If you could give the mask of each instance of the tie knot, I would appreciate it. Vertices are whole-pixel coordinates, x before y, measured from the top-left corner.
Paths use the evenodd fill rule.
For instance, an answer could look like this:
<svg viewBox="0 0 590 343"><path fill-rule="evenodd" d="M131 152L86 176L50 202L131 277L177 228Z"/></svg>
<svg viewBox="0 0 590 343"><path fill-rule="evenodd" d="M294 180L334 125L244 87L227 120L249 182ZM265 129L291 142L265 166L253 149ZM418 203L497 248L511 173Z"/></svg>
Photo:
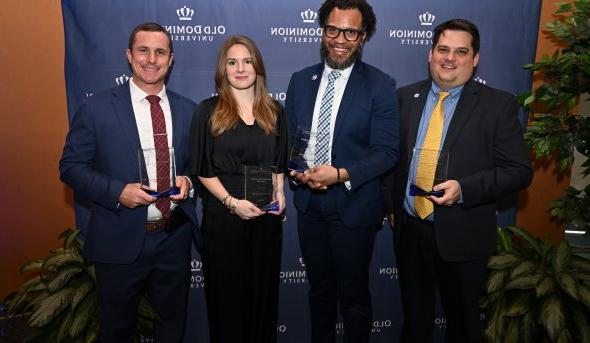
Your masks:
<svg viewBox="0 0 590 343"><path fill-rule="evenodd" d="M340 71L336 70L332 70L328 76L328 80L329 82L333 82L340 77L341 74Z"/></svg>
<svg viewBox="0 0 590 343"><path fill-rule="evenodd" d="M160 97L156 95L148 95L147 97L146 95L146 100L151 104L158 104L160 100Z"/></svg>
<svg viewBox="0 0 590 343"><path fill-rule="evenodd" d="M444 91L441 91L437 93L437 100L440 102L444 100L448 95L449 97L449 93Z"/></svg>

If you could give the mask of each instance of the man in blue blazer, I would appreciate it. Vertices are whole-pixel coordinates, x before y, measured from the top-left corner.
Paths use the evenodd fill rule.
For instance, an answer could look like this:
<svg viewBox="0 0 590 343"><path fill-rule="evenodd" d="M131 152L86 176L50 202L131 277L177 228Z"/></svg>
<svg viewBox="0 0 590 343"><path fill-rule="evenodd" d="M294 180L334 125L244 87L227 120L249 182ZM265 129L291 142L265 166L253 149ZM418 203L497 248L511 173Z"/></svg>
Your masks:
<svg viewBox="0 0 590 343"><path fill-rule="evenodd" d="M319 10L319 21L324 31L321 47L322 63L307 68L293 74L288 88L285 108L288 116L291 140L295 140L298 127L318 133L311 138L308 164L314 165L303 172L292 171L291 175L299 184L294 191L294 202L298 212L298 228L300 243L310 286L309 294L312 342L334 342L337 310L339 305L344 325L344 341L357 343L368 342L372 323L371 299L368 282L368 269L376 230L382 225L384 211L380 186L380 177L395 164L398 155L399 121L394 80L378 69L361 61L362 47L375 31L376 18L371 7L365 0L326 0Z"/></svg>
<svg viewBox="0 0 590 343"><path fill-rule="evenodd" d="M453 19L440 24L434 29L433 42L428 61L431 78L398 89L402 131L400 143L400 159L391 177L386 178L386 206L396 238L396 252L404 317L401 342L432 342L436 290L440 296L447 322L445 342L483 342L478 302L486 279L486 266L488 258L494 251L496 242L496 201L501 197L528 186L532 179L532 170L521 126L518 120L518 107L514 95L475 82L472 78L479 59L479 31L473 23L463 19ZM447 162L435 164L434 170L447 172L440 181L431 181L426 190L443 191L440 195L413 196L409 187L422 164L417 162L418 148L427 147L436 122L440 127L436 140ZM443 120L435 120L442 113Z"/></svg>
<svg viewBox="0 0 590 343"><path fill-rule="evenodd" d="M195 203L190 195L192 187L190 180L184 176L177 176L174 182L180 189L180 193L158 201L141 188L138 155L141 150L159 148L167 152L166 146L174 148L177 174L184 175L188 162L188 138L191 119L195 106L193 102L165 88L165 80L173 61L172 43L168 32L160 24L146 23L136 27L131 34L126 53L133 75L129 82L113 89L94 95L80 107L72 121L60 163L61 180L70 186L76 194L89 200L91 205L84 250L87 257L95 263L97 286L100 302L100 342L133 342L136 330L138 300L144 290L148 292L150 302L160 318L155 331L155 342L180 342L183 336L190 279L189 267L192 236L196 232ZM157 174L156 167L150 164L144 171L149 175ZM155 143L155 139L163 139L162 143Z"/></svg>

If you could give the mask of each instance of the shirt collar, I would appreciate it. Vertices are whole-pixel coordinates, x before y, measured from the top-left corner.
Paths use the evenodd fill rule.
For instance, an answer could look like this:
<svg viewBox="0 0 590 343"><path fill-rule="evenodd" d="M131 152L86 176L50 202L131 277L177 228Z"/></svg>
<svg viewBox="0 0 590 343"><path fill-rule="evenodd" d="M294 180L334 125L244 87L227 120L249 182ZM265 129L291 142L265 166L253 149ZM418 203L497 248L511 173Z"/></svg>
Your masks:
<svg viewBox="0 0 590 343"><path fill-rule="evenodd" d="M133 76L129 80L130 93L132 102L136 103L139 102L143 101L147 102L147 99L145 99L148 95L147 93L137 86L133 80ZM159 93L155 95L160 96L161 102L168 102L168 100L165 85L164 85Z"/></svg>
<svg viewBox="0 0 590 343"><path fill-rule="evenodd" d="M341 74L340 78L344 79L342 80L347 80L349 77L351 73L354 66L354 62L352 65L344 69L339 70ZM330 67L325 63L324 64L324 68L323 72L322 77L327 79L328 76L334 69Z"/></svg>
<svg viewBox="0 0 590 343"><path fill-rule="evenodd" d="M457 100L461 93L463 88L464 88L464 84L447 90L450 96L450 99L453 101ZM438 93L442 91L443 91L434 81L433 83L432 81L430 90L436 99Z"/></svg>

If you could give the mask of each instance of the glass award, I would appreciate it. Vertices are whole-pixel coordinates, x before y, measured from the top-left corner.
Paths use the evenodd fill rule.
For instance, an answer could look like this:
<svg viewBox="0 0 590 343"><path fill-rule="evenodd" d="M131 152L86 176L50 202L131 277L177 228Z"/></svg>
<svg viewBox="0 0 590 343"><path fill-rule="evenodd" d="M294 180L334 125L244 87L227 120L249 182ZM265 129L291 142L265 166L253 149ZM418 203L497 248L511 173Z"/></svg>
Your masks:
<svg viewBox="0 0 590 343"><path fill-rule="evenodd" d="M180 189L175 185L176 175L174 148L169 148L168 151L169 152L168 161L158 161L156 157L156 149L139 149L138 152L139 168L140 182L144 191L150 195L157 198L163 198L178 194L180 193ZM157 171L161 164L165 165L162 167L169 169L169 179L162 178L160 180L157 176Z"/></svg>
<svg viewBox="0 0 590 343"><path fill-rule="evenodd" d="M314 131L312 131L308 128L298 127L296 133L291 149L288 164L288 169L293 170L299 173L303 173L305 170L309 169L315 165L316 141L317 143L320 134Z"/></svg>
<svg viewBox="0 0 590 343"><path fill-rule="evenodd" d="M415 168L414 175L411 174L409 194L412 196L433 196L440 197L444 195L444 190L434 191L433 186L446 181L447 177L449 156L448 150L434 150L419 148L414 148L412 163ZM434 170L434 177L431 181L427 178L418 176L418 167L428 170Z"/></svg>
<svg viewBox="0 0 590 343"><path fill-rule="evenodd" d="M244 198L252 203L263 211L279 211L279 202L273 200L274 187L276 180L276 168L272 167L254 166L244 166Z"/></svg>

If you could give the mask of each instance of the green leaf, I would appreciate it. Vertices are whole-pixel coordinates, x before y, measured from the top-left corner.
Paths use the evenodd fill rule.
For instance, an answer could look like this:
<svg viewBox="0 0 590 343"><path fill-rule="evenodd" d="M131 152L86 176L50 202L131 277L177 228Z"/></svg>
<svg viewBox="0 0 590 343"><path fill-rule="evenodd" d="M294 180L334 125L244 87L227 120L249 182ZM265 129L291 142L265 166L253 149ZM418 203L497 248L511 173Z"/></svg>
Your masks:
<svg viewBox="0 0 590 343"><path fill-rule="evenodd" d="M531 250L537 254L540 254L540 247L538 239L533 236L524 230L521 229L517 227L511 226L507 227L508 231L509 230L515 235L519 237L525 242L527 247Z"/></svg>
<svg viewBox="0 0 590 343"><path fill-rule="evenodd" d="M527 293L521 293L513 297L512 297L505 315L509 317L514 317L521 316L531 311L531 299Z"/></svg>
<svg viewBox="0 0 590 343"><path fill-rule="evenodd" d="M530 274L530 273L535 271L536 269L535 265L532 263L528 261L523 261L525 262L522 262L513 269L511 273L511 278L515 278L524 274Z"/></svg>
<svg viewBox="0 0 590 343"><path fill-rule="evenodd" d="M75 309L76 314L72 323L70 327L69 333L70 337L75 338L79 336L83 331L89 322L98 317L98 296L90 296L85 298L76 310Z"/></svg>
<svg viewBox="0 0 590 343"><path fill-rule="evenodd" d="M39 307L35 311L29 319L29 325L33 327L40 327L46 324L56 317L68 304L70 299L71 289L65 288L58 292L49 296L42 301Z"/></svg>
<svg viewBox="0 0 590 343"><path fill-rule="evenodd" d="M516 318L512 318L508 319L508 325L504 340L502 341L507 342L517 342L519 341L521 321L517 316Z"/></svg>
<svg viewBox="0 0 590 343"><path fill-rule="evenodd" d="M538 283L535 290L536 290L536 295L539 299L544 297L548 294L554 292L555 288L555 284L554 280L550 277L545 277L542 281Z"/></svg>
<svg viewBox="0 0 590 343"><path fill-rule="evenodd" d="M560 331L558 336L557 343L570 343L571 341L571 336L567 328L565 328Z"/></svg>
<svg viewBox="0 0 590 343"><path fill-rule="evenodd" d="M590 289L589 291L587 287L580 286L578 290L579 296L580 301L584 304L589 311L590 311Z"/></svg>
<svg viewBox="0 0 590 343"><path fill-rule="evenodd" d="M515 255L509 254L502 255L495 255L490 257L488 263L488 268L495 270L499 270L513 267L522 261L522 258Z"/></svg>
<svg viewBox="0 0 590 343"><path fill-rule="evenodd" d="M77 274L83 270L79 265L73 265L60 269L56 274L52 276L52 280L48 283L48 290L53 293L59 290L63 287Z"/></svg>
<svg viewBox="0 0 590 343"><path fill-rule="evenodd" d="M493 271L488 278L487 283L486 290L487 288L487 293L490 294L494 293L501 289L504 281L504 279L508 273L507 271Z"/></svg>
<svg viewBox="0 0 590 343"><path fill-rule="evenodd" d="M590 337L589 312L581 308L574 306L570 309L571 311L571 316L567 319L571 319L570 322L574 324L573 326L573 330L576 341L581 342L590 342Z"/></svg>
<svg viewBox="0 0 590 343"><path fill-rule="evenodd" d="M577 283L573 276L569 274L565 273L562 273L558 275L557 280L559 284L566 294L567 294L571 297L576 300L578 300L578 290Z"/></svg>
<svg viewBox="0 0 590 343"><path fill-rule="evenodd" d="M53 255L46 259L43 265L43 270L53 271L65 264L73 263L82 264L84 263L83 257L77 253L67 251L63 251Z"/></svg>
<svg viewBox="0 0 590 343"><path fill-rule="evenodd" d="M20 268L20 273L23 274L28 272L32 270L37 270L41 269L43 262L43 260L41 259L37 259L27 263Z"/></svg>
<svg viewBox="0 0 590 343"><path fill-rule="evenodd" d="M562 240L560 244L558 246L556 251L555 258L553 261L554 267L557 272L562 272L567 264L569 264L570 260L570 250L569 245L566 240Z"/></svg>
<svg viewBox="0 0 590 343"><path fill-rule="evenodd" d="M523 289L521 290L530 289L534 289L542 278L544 276L540 274L536 274L532 275L527 275L515 278L510 280L506 285L506 290L517 289Z"/></svg>
<svg viewBox="0 0 590 343"><path fill-rule="evenodd" d="M590 273L590 264L587 260L579 258L580 257L574 256L572 257L571 266L576 270L583 271L587 273Z"/></svg>
<svg viewBox="0 0 590 343"><path fill-rule="evenodd" d="M541 310L541 314L540 318L543 325L551 340L554 341L556 340L558 336L560 331L564 328L565 322L565 316L563 310L562 305L559 299L556 295L551 295L542 305Z"/></svg>
<svg viewBox="0 0 590 343"><path fill-rule="evenodd" d="M57 342L64 342L68 334L68 331L72 321L74 315L74 311L69 310L71 311L65 311L63 315L61 317L56 324L59 324L59 327L57 335Z"/></svg>
<svg viewBox="0 0 590 343"><path fill-rule="evenodd" d="M74 290L74 293L72 299L71 305L72 309L76 309L78 305L89 293L95 289L95 284L92 282L87 281L83 283L78 287Z"/></svg>

